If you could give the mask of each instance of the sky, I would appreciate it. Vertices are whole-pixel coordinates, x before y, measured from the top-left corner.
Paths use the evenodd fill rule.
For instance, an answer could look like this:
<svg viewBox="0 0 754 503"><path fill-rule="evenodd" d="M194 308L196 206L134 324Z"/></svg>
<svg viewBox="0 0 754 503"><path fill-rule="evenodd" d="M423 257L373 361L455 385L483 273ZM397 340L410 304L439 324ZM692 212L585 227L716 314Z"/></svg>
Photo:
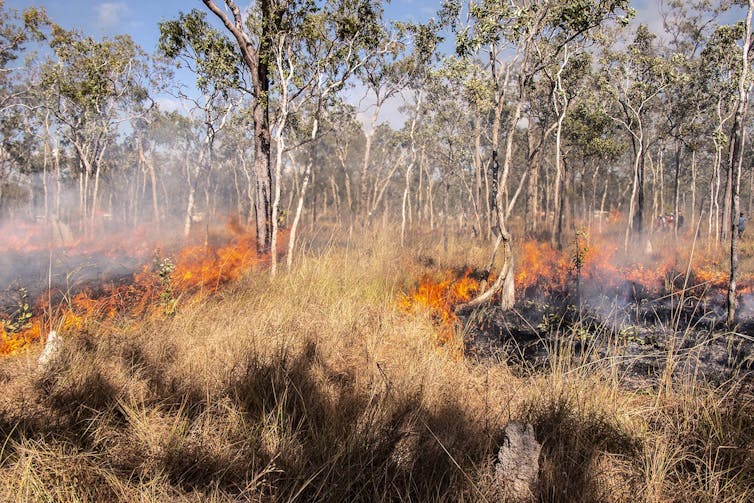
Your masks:
<svg viewBox="0 0 754 503"><path fill-rule="evenodd" d="M159 37L159 22L174 19L180 11L187 12L194 8L206 9L200 0L139 0L117 1L67 0L5 0L6 8L22 10L31 6L44 7L53 21L68 29L77 28L86 34L97 38L127 33L147 52L151 54L156 50ZM442 0L393 0L385 9L386 19L409 21L425 21L434 15L441 5ZM632 0L632 6L638 13L633 23L645 23L655 34L663 31L660 0ZM380 120L386 120L396 127L400 127L400 114L397 110L401 103L396 101L386 106ZM369 99L363 100L363 88L350 90L349 102L361 106L360 114L362 118L368 116ZM180 102L168 96L161 96L158 101L164 109L181 109ZM176 78L186 82L194 82L194 77L186 70L176 72ZM247 4L242 0L238 0L239 5ZM213 20L212 14L208 12L208 19Z"/></svg>

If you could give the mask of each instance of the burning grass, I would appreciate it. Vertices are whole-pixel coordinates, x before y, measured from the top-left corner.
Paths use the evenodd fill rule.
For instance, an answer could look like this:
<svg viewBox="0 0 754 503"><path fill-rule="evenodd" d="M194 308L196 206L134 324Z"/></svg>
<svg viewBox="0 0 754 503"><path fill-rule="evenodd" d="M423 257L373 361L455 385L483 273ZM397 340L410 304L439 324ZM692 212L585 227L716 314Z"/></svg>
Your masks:
<svg viewBox="0 0 754 503"><path fill-rule="evenodd" d="M696 380L640 392L626 390L610 359L573 366L571 358L551 363L549 372L522 372L503 363L475 362L457 358L458 333L444 333L442 324L454 316L448 308L474 294L480 277L473 272L432 273L409 258L414 252L401 250L386 238L328 250L303 258L295 272L277 277L243 274L223 288L222 295L201 295L200 302L184 303L169 316L141 316L115 323L97 322L65 334L62 352L46 369L36 370L34 350L0 359L0 446L0 500L130 501L288 501L495 501L501 499L492 477L492 463L509 420L530 422L543 445L539 491L545 501L752 501L754 491L750 454L754 445L754 395L746 383L734 381L717 388ZM465 245L448 255L424 245L443 271L485 252ZM424 301L413 303L403 294L415 289ZM194 292L211 291L218 283L203 283ZM109 310L103 306L96 319L107 321ZM373 242L387 243L373 250Z"/></svg>
<svg viewBox="0 0 754 503"><path fill-rule="evenodd" d="M682 291L700 297L716 293L720 298L727 287L728 275L725 269L724 250L692 252L693 247L683 239L668 243L666 237L655 250L625 253L609 234L591 237L580 232L576 241L567 249L560 251L545 243L534 240L523 241L516 251L515 283L519 301L535 299L545 302L559 303L570 298L586 299L621 296L627 291L645 298L656 298ZM458 319L453 311L455 307L472 299L484 285L484 273L465 267L460 269L449 269L440 274L432 271L425 273L412 289L402 297L400 304L405 311L415 313L419 311L427 312L440 330L439 343L444 343L453 339L453 330ZM739 296L749 296L754 290L754 270L749 266L741 275L738 282Z"/></svg>
<svg viewBox="0 0 754 503"><path fill-rule="evenodd" d="M62 333L79 332L92 323L105 324L122 317L131 318L163 317L172 313L179 303L190 303L216 293L220 287L238 279L266 263L269 257L260 257L256 252L254 238L231 219L224 231L207 232L204 236L193 236L189 242L204 238L204 243L181 246L177 242L143 244L143 233L138 229L123 242L124 236L112 237L114 243L119 243L119 248L108 252L116 254L133 242L134 254L129 258L137 265L134 272L110 278L102 277L97 284L90 286L66 285L66 290L57 285L41 294L35 303L29 302L26 293L14 311L6 314L0 321L0 355L13 354L42 339L49 330L55 329ZM104 249L102 242L97 246L82 244L69 250L69 254L86 256ZM176 250L170 255L162 256L160 250ZM60 253L62 249L54 248L50 253ZM282 232L281 250L286 236Z"/></svg>

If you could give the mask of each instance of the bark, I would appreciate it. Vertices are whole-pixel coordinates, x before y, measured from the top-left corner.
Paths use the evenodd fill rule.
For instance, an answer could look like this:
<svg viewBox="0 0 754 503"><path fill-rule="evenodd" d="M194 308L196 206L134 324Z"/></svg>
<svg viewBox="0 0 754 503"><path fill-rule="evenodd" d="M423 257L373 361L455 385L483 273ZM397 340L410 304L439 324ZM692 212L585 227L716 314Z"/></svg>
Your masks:
<svg viewBox="0 0 754 503"><path fill-rule="evenodd" d="M483 224L489 216L484 211L482 207L482 191L483 187L482 183L484 166L482 159L481 137L482 135L481 120L477 117L474 124L475 132L474 168L475 183L474 204L477 228L481 236Z"/></svg>
<svg viewBox="0 0 754 503"><path fill-rule="evenodd" d="M370 126L365 139L365 149L362 163L360 187L360 198L359 203L361 206L361 215L367 222L371 209L368 199L368 184L369 166L371 155L372 144L377 125L377 121L382 103L379 94L371 117Z"/></svg>
<svg viewBox="0 0 754 503"><path fill-rule="evenodd" d="M532 155L535 146L534 133L534 128L528 128L527 135L530 161L525 206L525 233L532 236L537 230L538 217L539 207L538 209L539 169L539 154Z"/></svg>
<svg viewBox="0 0 754 503"><path fill-rule="evenodd" d="M556 172L554 190L554 216L551 240L553 246L560 250L563 248L562 236L563 224L563 207L564 197L562 183L564 176L564 167L562 159L562 128L568 106L568 98L562 84L562 73L568 61L568 54L566 45L563 61L556 75L556 85L552 95L554 106L558 116L555 139L555 163Z"/></svg>
<svg viewBox="0 0 754 503"><path fill-rule="evenodd" d="M188 149L187 148L186 157L184 161L186 173L186 177L188 188L188 192L186 204L186 209L184 217L184 226L183 233L185 237L189 236L191 229L195 203L196 181L196 175L192 176L192 169L189 157ZM203 163L203 150L199 157L199 164Z"/></svg>
<svg viewBox="0 0 754 503"><path fill-rule="evenodd" d="M675 158L674 188L674 234L676 238L678 235L679 205L680 201L680 181L681 149L681 143L679 139L676 139Z"/></svg>
<svg viewBox="0 0 754 503"><path fill-rule="evenodd" d="M154 222L159 224L160 216L156 176L156 172L152 160L145 155L142 143L139 139L138 146L138 152L141 160L147 168L150 180L152 201L152 209ZM235 169L234 171L234 177L235 175Z"/></svg>
<svg viewBox="0 0 754 503"><path fill-rule="evenodd" d="M292 266L293 255L297 231L301 218L307 187L308 187L311 175L312 164L310 161L306 167L304 176L296 209L296 213L290 230L286 262L287 269L290 271Z"/></svg>
<svg viewBox="0 0 754 503"><path fill-rule="evenodd" d="M294 67L290 58L286 58L286 63L283 59L284 41L281 42L276 53L276 66L282 90L280 100L280 112L276 127L276 145L274 189L274 200L272 206L272 230L270 243L271 263L271 275L275 276L277 269L277 249L279 208L281 195L283 154L285 149L285 138L284 133L289 112L288 85L293 76ZM313 136L316 136L316 121ZM287 69L283 66L287 63Z"/></svg>
<svg viewBox="0 0 754 503"><path fill-rule="evenodd" d="M629 206L629 216L625 234L624 245L624 249L627 250L631 231L636 232L641 232L643 202L643 160L644 156L643 133L641 123L639 123L639 131L635 139L634 144L635 154L634 159L632 189Z"/></svg>
<svg viewBox="0 0 754 503"><path fill-rule="evenodd" d="M254 202L256 226L256 244L258 253L262 254L268 252L272 236L272 221L271 188L272 184L271 161L271 137L269 117L269 95L270 85L268 72L272 54L272 12L270 0L260 0L259 4L263 27L257 48L246 32L246 24L239 8L233 0L224 0L226 5L232 14L233 20L212 0L202 0L209 10L215 14L235 38L243 59L251 74L254 97L252 108L252 116L254 131Z"/></svg>
<svg viewBox="0 0 754 503"><path fill-rule="evenodd" d="M410 141L411 159L406 170L405 185L402 202L402 217L400 239L401 246L405 246L404 245L407 216L407 207L410 190L410 183L412 170L417 161L417 155L415 137L415 130L417 121L419 116L422 103L422 92L420 89L417 94L417 99L415 107L414 116L411 123L410 132Z"/></svg>
<svg viewBox="0 0 754 503"><path fill-rule="evenodd" d="M732 177L735 170L735 177L731 187L731 222L730 273L727 298L727 325L733 325L737 306L736 291L736 284L738 268L738 233L736 228L739 210L739 193L744 151L745 129L745 115L750 87L746 86L749 70L749 53L752 31L752 17L754 13L754 0L749 0L746 22L746 33L742 49L742 68L738 88L738 102L732 128L732 144L729 162L729 171Z"/></svg>
<svg viewBox="0 0 754 503"><path fill-rule="evenodd" d="M691 199L692 197L691 206L691 221L690 228L692 229L696 228L696 167L696 154L695 150L692 150L691 170L692 178L692 187L691 185L692 192Z"/></svg>
<svg viewBox="0 0 754 503"><path fill-rule="evenodd" d="M448 224L449 202L449 183L443 180L444 192L443 215L443 248L445 253L449 252L448 251L448 243L449 237Z"/></svg>

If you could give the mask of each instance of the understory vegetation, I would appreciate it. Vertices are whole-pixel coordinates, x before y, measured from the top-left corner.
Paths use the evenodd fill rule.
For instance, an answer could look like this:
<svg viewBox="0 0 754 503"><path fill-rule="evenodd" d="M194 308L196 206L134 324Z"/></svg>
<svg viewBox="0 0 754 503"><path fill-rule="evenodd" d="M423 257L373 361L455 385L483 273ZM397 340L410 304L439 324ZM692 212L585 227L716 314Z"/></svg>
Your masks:
<svg viewBox="0 0 754 503"><path fill-rule="evenodd" d="M493 463L509 421L531 423L542 446L539 488L541 501L751 501L754 497L754 392L743 378L715 385L691 378L637 391L625 386L609 359L580 366L554 352L547 370L464 356L462 328L444 345L437 344L437 325L428 313L406 313L399 299L414 287L431 257L435 268L460 267L475 259L483 263L487 248L451 241L447 250L417 241L409 251L399 249L391 237L376 234L356 241L332 239L329 246L310 249L293 272L278 275L252 274L220 291L217 297L186 305L159 319L122 319L102 327L94 318L78 333L63 333L63 347L47 366L38 366L39 347L0 360L0 500L11 501L500 501L493 475Z"/></svg>

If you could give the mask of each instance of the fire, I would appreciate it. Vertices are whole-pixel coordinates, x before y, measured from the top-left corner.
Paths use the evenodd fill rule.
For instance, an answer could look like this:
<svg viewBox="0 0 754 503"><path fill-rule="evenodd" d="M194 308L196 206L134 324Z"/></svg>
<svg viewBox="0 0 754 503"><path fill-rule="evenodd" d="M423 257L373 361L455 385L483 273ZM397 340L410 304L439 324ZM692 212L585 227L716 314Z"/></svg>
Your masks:
<svg viewBox="0 0 754 503"><path fill-rule="evenodd" d="M415 313L421 311L428 312L432 319L439 329L437 337L438 343L443 344L449 342L454 334L454 327L457 320L454 309L458 305L469 301L478 293L481 282L473 277L473 271L467 268L462 272L444 271L439 278L426 275L421 278L415 292L403 296L400 301L401 308L406 312Z"/></svg>
<svg viewBox="0 0 754 503"><path fill-rule="evenodd" d="M106 281L94 288L84 288L69 297L58 292L45 292L35 303L33 310L22 323L8 316L0 320L0 355L16 353L31 344L40 340L49 329L55 328L62 332L82 332L90 322L105 324L122 316L137 318L171 315L179 303L195 301L216 293L223 285L236 281L256 268L266 264L270 257L257 255L254 236L245 231L235 220L231 220L223 232L192 237L195 242L204 239L204 244L192 244L182 247L161 245L157 243L145 244L141 230L126 238L120 237L121 248L109 251L117 257L133 243L134 256L128 258L142 262L133 274L115 281ZM69 253L91 253L93 245L70 249ZM162 257L158 250L175 248L175 253ZM282 232L278 252L284 249L287 233ZM105 250L107 244L99 244Z"/></svg>
<svg viewBox="0 0 754 503"><path fill-rule="evenodd" d="M562 251L557 250L548 243L531 240L521 243L516 250L515 286L519 299L536 296L547 299L555 295L562 297L577 288L604 294L619 291L625 283L639 285L649 294L660 296L676 292L684 287L696 295L703 295L711 289L721 291L727 289L728 275L723 257L697 249L695 255L691 256L691 247L682 242L661 243L653 251L647 247L648 252L629 254L623 252L620 239L612 239L607 235L592 237L580 232L578 241ZM438 341L443 344L451 339L457 318L453 310L457 305L471 300L478 292L481 285L467 268L462 274L446 271L439 276L425 275L420 279L414 291L401 297L400 306L406 312L428 312L439 328ZM754 292L754 283L751 276L743 275L739 280L739 294Z"/></svg>
<svg viewBox="0 0 754 503"><path fill-rule="evenodd" d="M548 291L561 290L566 287L570 268L570 262L565 254L558 252L548 243L544 243L533 240L529 240L523 243L521 253L521 259L515 272L515 284L517 289L525 291L540 288Z"/></svg>

